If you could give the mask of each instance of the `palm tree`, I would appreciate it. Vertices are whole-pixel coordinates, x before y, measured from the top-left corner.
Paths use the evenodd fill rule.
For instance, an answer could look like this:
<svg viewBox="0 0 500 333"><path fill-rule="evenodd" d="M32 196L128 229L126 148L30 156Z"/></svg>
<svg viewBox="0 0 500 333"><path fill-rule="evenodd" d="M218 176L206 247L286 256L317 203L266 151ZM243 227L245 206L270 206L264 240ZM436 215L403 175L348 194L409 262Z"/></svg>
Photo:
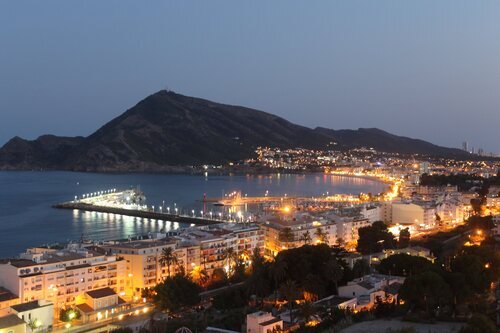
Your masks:
<svg viewBox="0 0 500 333"><path fill-rule="evenodd" d="M325 265L324 268L324 273L327 280L332 282L334 283L336 292L338 293L338 282L342 279L343 275L343 270L342 266L338 263L336 259L332 258L332 259L328 260Z"/></svg>
<svg viewBox="0 0 500 333"><path fill-rule="evenodd" d="M170 277L171 273L171 266L176 265L178 264L178 260L174 252L173 248L169 247L165 247L162 251L159 261L162 265L167 266L168 277Z"/></svg>
<svg viewBox="0 0 500 333"><path fill-rule="evenodd" d="M279 284L286 276L287 266L287 261L283 260L281 256L277 256L271 267L271 275L274 281L275 291L275 301L277 301Z"/></svg>
<svg viewBox="0 0 500 333"><path fill-rule="evenodd" d="M287 244L287 248L289 243L294 241L294 235L291 229L292 228L286 227L282 229L279 234L279 240Z"/></svg>
<svg viewBox="0 0 500 333"><path fill-rule="evenodd" d="M293 324L293 315L292 311L293 309L293 305L297 299L299 299L300 295L299 292L298 287L295 281L291 280L287 280L284 284L281 285L280 289L280 293L287 301L287 303L289 311L290 319L290 323Z"/></svg>
<svg viewBox="0 0 500 333"><path fill-rule="evenodd" d="M318 241L322 243L328 244L328 237L327 233L324 232L322 228L318 227L320 228L317 228L315 234L317 238Z"/></svg>
<svg viewBox="0 0 500 333"><path fill-rule="evenodd" d="M311 243L312 239L308 230L303 234L302 235L300 239L304 244L305 245Z"/></svg>
<svg viewBox="0 0 500 333"><path fill-rule="evenodd" d="M259 251L259 248L256 247L253 252L251 259L252 264L251 269L252 271L249 277L245 282L246 288L249 295L256 295L260 300L261 305L262 305L264 297L269 294L270 284L266 261Z"/></svg>
<svg viewBox="0 0 500 333"><path fill-rule="evenodd" d="M232 247L229 247L225 249L224 248L223 255L222 254L224 262L228 267L228 269L227 270L229 275L233 270L233 267L236 262L237 258L238 260L238 256L237 254Z"/></svg>

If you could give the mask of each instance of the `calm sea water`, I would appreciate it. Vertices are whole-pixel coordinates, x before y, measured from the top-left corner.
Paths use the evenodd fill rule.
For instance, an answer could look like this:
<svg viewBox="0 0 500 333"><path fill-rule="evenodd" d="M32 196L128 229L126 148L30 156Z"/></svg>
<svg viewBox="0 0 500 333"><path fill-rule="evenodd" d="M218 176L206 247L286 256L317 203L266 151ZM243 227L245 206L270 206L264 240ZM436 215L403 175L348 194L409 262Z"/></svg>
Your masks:
<svg viewBox="0 0 500 333"><path fill-rule="evenodd" d="M116 215L55 209L50 206L59 202L72 200L76 195L114 188L118 190L139 186L146 196L148 205L162 205L174 207L174 203L181 210L189 212L193 209L200 209L204 192L209 197L219 197L224 193L239 190L249 195L262 195L269 190L269 195L310 196L325 193L351 193L368 192L377 193L383 191L385 185L376 181L366 179L318 174L297 175L225 176L180 175L150 174L105 174L62 172L0 172L0 258L17 255L28 247L56 242L64 242L84 237L92 239L114 239L125 238L130 235L143 234L163 229L170 230L184 226L182 224Z"/></svg>

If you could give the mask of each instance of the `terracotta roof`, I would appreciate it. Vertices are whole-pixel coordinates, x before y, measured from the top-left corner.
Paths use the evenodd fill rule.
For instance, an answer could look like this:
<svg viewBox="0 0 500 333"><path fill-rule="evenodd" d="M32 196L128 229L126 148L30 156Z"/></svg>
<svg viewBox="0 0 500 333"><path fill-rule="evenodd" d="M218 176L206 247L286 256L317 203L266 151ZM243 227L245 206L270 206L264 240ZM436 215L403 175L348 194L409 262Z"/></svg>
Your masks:
<svg viewBox="0 0 500 333"><path fill-rule="evenodd" d="M111 288L107 287L103 288L85 292L91 297L95 299L100 298L111 296L116 294Z"/></svg>

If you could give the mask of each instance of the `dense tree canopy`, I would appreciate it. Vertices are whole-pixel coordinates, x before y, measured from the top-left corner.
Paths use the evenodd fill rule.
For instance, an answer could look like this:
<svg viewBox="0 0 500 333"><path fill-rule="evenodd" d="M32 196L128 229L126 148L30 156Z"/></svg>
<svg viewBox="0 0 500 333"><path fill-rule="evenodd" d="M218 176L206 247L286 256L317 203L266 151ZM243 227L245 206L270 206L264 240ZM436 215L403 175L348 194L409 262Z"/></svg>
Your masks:
<svg viewBox="0 0 500 333"><path fill-rule="evenodd" d="M382 221L378 221L369 226L358 229L359 237L357 247L357 251L363 254L367 254L379 252L385 249L390 249L395 248L396 242L394 235L390 232L389 232L387 227Z"/></svg>
<svg viewBox="0 0 500 333"><path fill-rule="evenodd" d="M452 303L452 294L448 285L440 275L431 271L426 272L408 277L399 291L399 296L413 308L419 310L424 310L429 314L433 314L437 308Z"/></svg>
<svg viewBox="0 0 500 333"><path fill-rule="evenodd" d="M189 278L187 276L179 274L168 278L160 284L156 285L154 289L156 293L154 300L157 306L161 309L173 312L178 311L184 307L196 305L200 300L199 293L202 289L198 285Z"/></svg>
<svg viewBox="0 0 500 333"><path fill-rule="evenodd" d="M407 254L401 253L403 254L396 254L382 260L377 267L377 269L380 273L393 275L404 276L410 276L415 274L419 274L426 271L430 270L432 265L431 261L419 256L412 256Z"/></svg>

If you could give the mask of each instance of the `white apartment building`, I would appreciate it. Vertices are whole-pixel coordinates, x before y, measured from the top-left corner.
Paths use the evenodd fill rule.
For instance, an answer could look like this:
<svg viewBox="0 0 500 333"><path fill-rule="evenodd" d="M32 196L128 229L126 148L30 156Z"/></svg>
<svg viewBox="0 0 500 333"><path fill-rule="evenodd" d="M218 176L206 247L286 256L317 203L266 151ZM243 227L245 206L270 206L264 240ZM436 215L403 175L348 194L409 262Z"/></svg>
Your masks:
<svg viewBox="0 0 500 333"><path fill-rule="evenodd" d="M152 288L158 283L168 276L168 268L160 263L162 255L163 249L168 248L176 249L177 240L173 238L149 239L150 238L134 240L120 242L111 242L99 246L110 254L122 258L126 263L127 276L130 282L130 290L133 296L140 295L141 290L147 288ZM175 268L171 266L171 274L173 274Z"/></svg>
<svg viewBox="0 0 500 333"><path fill-rule="evenodd" d="M272 257L276 256L279 252L286 249L299 247L306 244L317 244L326 240L328 244L333 245L337 242L337 227L336 223L330 220L322 218L316 218L308 214L297 214L291 217L268 216L263 219L260 226L264 233L265 240L264 251L265 255ZM290 239L284 239L283 236L285 230L290 233Z"/></svg>
<svg viewBox="0 0 500 333"><path fill-rule="evenodd" d="M377 205L378 206L372 205L364 205L362 208L360 213L362 217L368 220L372 223L374 222L383 220L383 209L381 206Z"/></svg>
<svg viewBox="0 0 500 333"><path fill-rule="evenodd" d="M21 259L4 259L0 261L0 285L6 288L19 297L20 301L24 303L32 301L45 300L54 304L54 311L57 317L60 309L71 307L83 302L82 296L86 291L109 287L119 294L124 296L127 288L126 271L126 262L113 255L108 255L84 248L76 247L59 250L40 248L33 248L21 255Z"/></svg>
<svg viewBox="0 0 500 333"><path fill-rule="evenodd" d="M192 267L200 266L210 274L216 269L220 268L224 269L228 269L224 256L226 251L231 248L234 253L239 256L242 255L249 257L257 247L263 253L264 241L264 231L254 224L236 223L232 224L220 224L188 229L184 231L177 237L184 243L195 244L199 249L199 262Z"/></svg>
<svg viewBox="0 0 500 333"><path fill-rule="evenodd" d="M344 244L351 244L358 241L359 236L359 232L358 234L359 229L365 227L370 226L374 223L368 219L358 218L342 218L336 221L337 231L337 239L341 239Z"/></svg>
<svg viewBox="0 0 500 333"><path fill-rule="evenodd" d="M392 205L392 223L406 225L413 225L417 227L424 228L430 227L434 225L436 212L435 208L430 205L422 205L414 203L400 202L393 202Z"/></svg>

